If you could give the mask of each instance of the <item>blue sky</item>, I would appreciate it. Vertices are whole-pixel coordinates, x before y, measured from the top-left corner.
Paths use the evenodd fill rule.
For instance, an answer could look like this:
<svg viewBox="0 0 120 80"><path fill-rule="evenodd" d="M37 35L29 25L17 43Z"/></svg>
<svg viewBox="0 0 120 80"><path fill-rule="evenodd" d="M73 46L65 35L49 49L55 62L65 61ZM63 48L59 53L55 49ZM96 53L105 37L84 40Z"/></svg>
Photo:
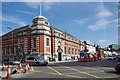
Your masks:
<svg viewBox="0 0 120 80"><path fill-rule="evenodd" d="M105 47L110 44L118 43L118 6L117 2L43 2L42 5L42 15L46 17L49 21L51 26L53 26L61 30L65 31L70 34L76 37L77 39L84 40L91 44L95 44L93 43L99 44L103 47ZM2 34L4 34L10 31L10 30L5 27L9 26L13 28L12 29L18 28L23 26L26 25L32 25L32 20L34 17L39 15L39 7L40 3L36 2L37 3L29 2L3 2L2 5Z"/></svg>

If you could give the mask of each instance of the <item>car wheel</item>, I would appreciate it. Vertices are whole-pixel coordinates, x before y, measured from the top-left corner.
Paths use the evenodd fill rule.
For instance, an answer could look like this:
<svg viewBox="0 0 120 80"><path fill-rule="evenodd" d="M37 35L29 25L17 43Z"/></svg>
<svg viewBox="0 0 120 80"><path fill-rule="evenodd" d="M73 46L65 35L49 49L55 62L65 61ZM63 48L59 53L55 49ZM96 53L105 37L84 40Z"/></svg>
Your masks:
<svg viewBox="0 0 120 80"><path fill-rule="evenodd" d="M47 64L44 65L47 66Z"/></svg>
<svg viewBox="0 0 120 80"><path fill-rule="evenodd" d="M115 71L118 73L120 73L120 71L118 70Z"/></svg>
<svg viewBox="0 0 120 80"><path fill-rule="evenodd" d="M48 63L45 63L47 64L44 64L46 67Z"/></svg>
<svg viewBox="0 0 120 80"><path fill-rule="evenodd" d="M36 65L39 65L39 62L36 62Z"/></svg>

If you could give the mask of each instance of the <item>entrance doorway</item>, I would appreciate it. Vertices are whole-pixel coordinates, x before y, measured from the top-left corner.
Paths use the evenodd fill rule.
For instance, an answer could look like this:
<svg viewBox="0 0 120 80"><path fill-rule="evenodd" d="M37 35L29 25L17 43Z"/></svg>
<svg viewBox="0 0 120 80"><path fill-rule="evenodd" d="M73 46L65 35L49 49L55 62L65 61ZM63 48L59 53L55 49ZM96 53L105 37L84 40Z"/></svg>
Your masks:
<svg viewBox="0 0 120 80"><path fill-rule="evenodd" d="M62 59L61 53L58 53L58 61L61 61Z"/></svg>

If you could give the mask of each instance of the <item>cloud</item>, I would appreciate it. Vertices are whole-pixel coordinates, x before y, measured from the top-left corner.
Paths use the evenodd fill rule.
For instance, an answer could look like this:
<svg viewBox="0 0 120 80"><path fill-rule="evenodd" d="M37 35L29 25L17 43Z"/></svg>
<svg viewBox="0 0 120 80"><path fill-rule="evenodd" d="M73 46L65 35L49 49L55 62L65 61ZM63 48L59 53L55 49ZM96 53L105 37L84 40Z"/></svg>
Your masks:
<svg viewBox="0 0 120 80"><path fill-rule="evenodd" d="M21 13L25 14L36 15L32 12L19 10L15 11Z"/></svg>
<svg viewBox="0 0 120 80"><path fill-rule="evenodd" d="M82 25L86 23L89 19L87 18L83 19L79 19L77 21L77 19L75 20L73 21Z"/></svg>
<svg viewBox="0 0 120 80"><path fill-rule="evenodd" d="M11 16L3 16L2 20L0 20L1 21L5 21L15 23L21 26L24 26L28 24L24 21L18 18Z"/></svg>
<svg viewBox="0 0 120 80"><path fill-rule="evenodd" d="M96 9L97 13L97 17L101 18L105 18L111 16L113 14L102 4Z"/></svg>
<svg viewBox="0 0 120 80"><path fill-rule="evenodd" d="M37 9L40 4L39 2L26 2L26 5L32 8Z"/></svg>
<svg viewBox="0 0 120 80"><path fill-rule="evenodd" d="M45 3L43 0L42 5L42 6L45 10L49 10L53 7L50 7L56 2L54 2L47 0ZM40 7L40 2L25 2L27 6L31 8L36 9Z"/></svg>
<svg viewBox="0 0 120 80"><path fill-rule="evenodd" d="M53 2L46 2L42 5L44 5L44 9L46 10L50 10L52 5L55 3Z"/></svg>
<svg viewBox="0 0 120 80"><path fill-rule="evenodd" d="M102 43L106 43L108 41L104 39L103 39L98 42Z"/></svg>
<svg viewBox="0 0 120 80"><path fill-rule="evenodd" d="M119 19L116 19L109 21L105 19L102 19L97 21L96 22L94 25L90 25L88 28L93 31L97 30L101 30L106 28L109 27L111 26L107 26L112 23L116 23L117 24L118 20ZM117 25L115 26L118 27Z"/></svg>
<svg viewBox="0 0 120 80"><path fill-rule="evenodd" d="M91 44L91 41L87 40L85 41L89 44Z"/></svg>
<svg viewBox="0 0 120 80"><path fill-rule="evenodd" d="M112 20L107 19L110 18L113 16L112 12L111 12L101 3L102 4L98 6L96 10L97 14L96 12L95 19L96 19L95 23L88 26L88 29L93 30L91 31L101 30L105 28L110 27L108 25L113 22L117 20L116 19L111 21Z"/></svg>
<svg viewBox="0 0 120 80"><path fill-rule="evenodd" d="M102 39L100 40L99 40L98 44L102 46L100 47L105 47L109 45L111 43L107 41L108 40Z"/></svg>
<svg viewBox="0 0 120 80"><path fill-rule="evenodd" d="M102 24L104 23L108 23L109 22L104 19L102 19L97 21L96 22L96 23L92 25L91 24L88 28L94 31L97 30L104 29L105 26L106 28L106 24Z"/></svg>

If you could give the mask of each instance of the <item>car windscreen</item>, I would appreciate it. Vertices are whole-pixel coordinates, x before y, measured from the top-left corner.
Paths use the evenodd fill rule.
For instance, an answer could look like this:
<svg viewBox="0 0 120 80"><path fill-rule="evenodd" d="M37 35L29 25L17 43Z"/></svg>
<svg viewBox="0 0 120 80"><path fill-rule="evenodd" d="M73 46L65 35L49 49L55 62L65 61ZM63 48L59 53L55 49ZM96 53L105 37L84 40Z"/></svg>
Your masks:
<svg viewBox="0 0 120 80"><path fill-rule="evenodd" d="M34 60L36 58L32 57L28 57L27 60Z"/></svg>
<svg viewBox="0 0 120 80"><path fill-rule="evenodd" d="M35 57L39 60L43 60L45 59L41 56L40 56Z"/></svg>

